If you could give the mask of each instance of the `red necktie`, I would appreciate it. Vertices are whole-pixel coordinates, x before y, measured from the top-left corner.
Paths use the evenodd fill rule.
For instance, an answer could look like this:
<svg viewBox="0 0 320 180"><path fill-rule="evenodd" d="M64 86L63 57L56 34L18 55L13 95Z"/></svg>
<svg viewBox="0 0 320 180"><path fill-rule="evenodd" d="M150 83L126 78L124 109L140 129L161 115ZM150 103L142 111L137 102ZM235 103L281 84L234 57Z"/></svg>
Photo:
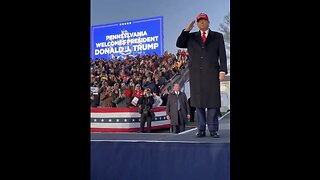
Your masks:
<svg viewBox="0 0 320 180"><path fill-rule="evenodd" d="M204 31L202 35L202 42L205 43L206 39L206 35L205 37L206 32Z"/></svg>

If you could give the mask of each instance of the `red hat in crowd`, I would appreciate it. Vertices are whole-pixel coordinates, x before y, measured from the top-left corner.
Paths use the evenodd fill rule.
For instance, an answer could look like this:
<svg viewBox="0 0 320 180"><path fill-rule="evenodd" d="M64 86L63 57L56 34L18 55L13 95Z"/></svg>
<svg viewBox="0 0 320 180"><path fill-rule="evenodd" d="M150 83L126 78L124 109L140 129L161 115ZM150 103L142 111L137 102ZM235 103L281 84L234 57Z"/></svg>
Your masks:
<svg viewBox="0 0 320 180"><path fill-rule="evenodd" d="M196 17L197 23L200 19L204 19L208 21L209 21L207 14L203 13L201 13Z"/></svg>

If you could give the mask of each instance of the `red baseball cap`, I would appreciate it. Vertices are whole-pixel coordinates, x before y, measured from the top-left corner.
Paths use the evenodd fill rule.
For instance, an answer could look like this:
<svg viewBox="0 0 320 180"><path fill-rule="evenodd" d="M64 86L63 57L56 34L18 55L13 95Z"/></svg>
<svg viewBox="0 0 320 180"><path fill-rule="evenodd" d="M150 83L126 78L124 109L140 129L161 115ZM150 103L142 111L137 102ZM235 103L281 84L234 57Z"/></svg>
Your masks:
<svg viewBox="0 0 320 180"><path fill-rule="evenodd" d="M200 19L204 19L208 21L209 21L207 14L203 13L201 13L196 17L197 23Z"/></svg>

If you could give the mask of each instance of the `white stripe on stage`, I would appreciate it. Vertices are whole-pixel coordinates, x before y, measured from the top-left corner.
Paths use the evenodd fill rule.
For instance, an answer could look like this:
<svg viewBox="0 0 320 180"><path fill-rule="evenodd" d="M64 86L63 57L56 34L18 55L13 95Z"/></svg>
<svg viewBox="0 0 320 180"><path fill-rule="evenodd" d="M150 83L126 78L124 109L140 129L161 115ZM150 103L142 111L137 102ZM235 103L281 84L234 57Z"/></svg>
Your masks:
<svg viewBox="0 0 320 180"><path fill-rule="evenodd" d="M95 123L91 122L91 128L139 128L140 126L140 122L128 123ZM155 126L165 125L170 124L170 120L163 120L161 121L152 121L152 127ZM146 122L145 127L147 127L147 123Z"/></svg>
<svg viewBox="0 0 320 180"><path fill-rule="evenodd" d="M109 113L110 112L106 113L91 113L91 118L139 118L142 116L137 112L115 112ZM155 116L157 117L158 116L165 116L166 114L165 110L160 112L155 112Z"/></svg>

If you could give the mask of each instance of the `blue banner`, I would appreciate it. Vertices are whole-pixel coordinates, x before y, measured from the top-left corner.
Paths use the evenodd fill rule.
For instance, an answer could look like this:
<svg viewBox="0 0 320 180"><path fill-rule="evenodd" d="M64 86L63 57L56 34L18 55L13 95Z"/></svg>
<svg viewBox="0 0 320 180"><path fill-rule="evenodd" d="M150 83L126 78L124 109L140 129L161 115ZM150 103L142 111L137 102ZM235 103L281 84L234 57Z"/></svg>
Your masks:
<svg viewBox="0 0 320 180"><path fill-rule="evenodd" d="M160 17L155 17L143 19L133 20L108 24L92 26L91 31L91 57L94 61L97 58L102 58L110 60L116 58L120 59L124 59L127 55L131 56L135 56L138 54L144 55L149 53L151 56L155 51L159 56L163 55L164 51L163 36L163 16L158 16Z"/></svg>
<svg viewBox="0 0 320 180"><path fill-rule="evenodd" d="M161 180L183 179L184 180L230 180L230 143L189 143L180 141L162 142L132 142L110 141L105 141L91 141L90 159L91 161L91 176L90 180Z"/></svg>

